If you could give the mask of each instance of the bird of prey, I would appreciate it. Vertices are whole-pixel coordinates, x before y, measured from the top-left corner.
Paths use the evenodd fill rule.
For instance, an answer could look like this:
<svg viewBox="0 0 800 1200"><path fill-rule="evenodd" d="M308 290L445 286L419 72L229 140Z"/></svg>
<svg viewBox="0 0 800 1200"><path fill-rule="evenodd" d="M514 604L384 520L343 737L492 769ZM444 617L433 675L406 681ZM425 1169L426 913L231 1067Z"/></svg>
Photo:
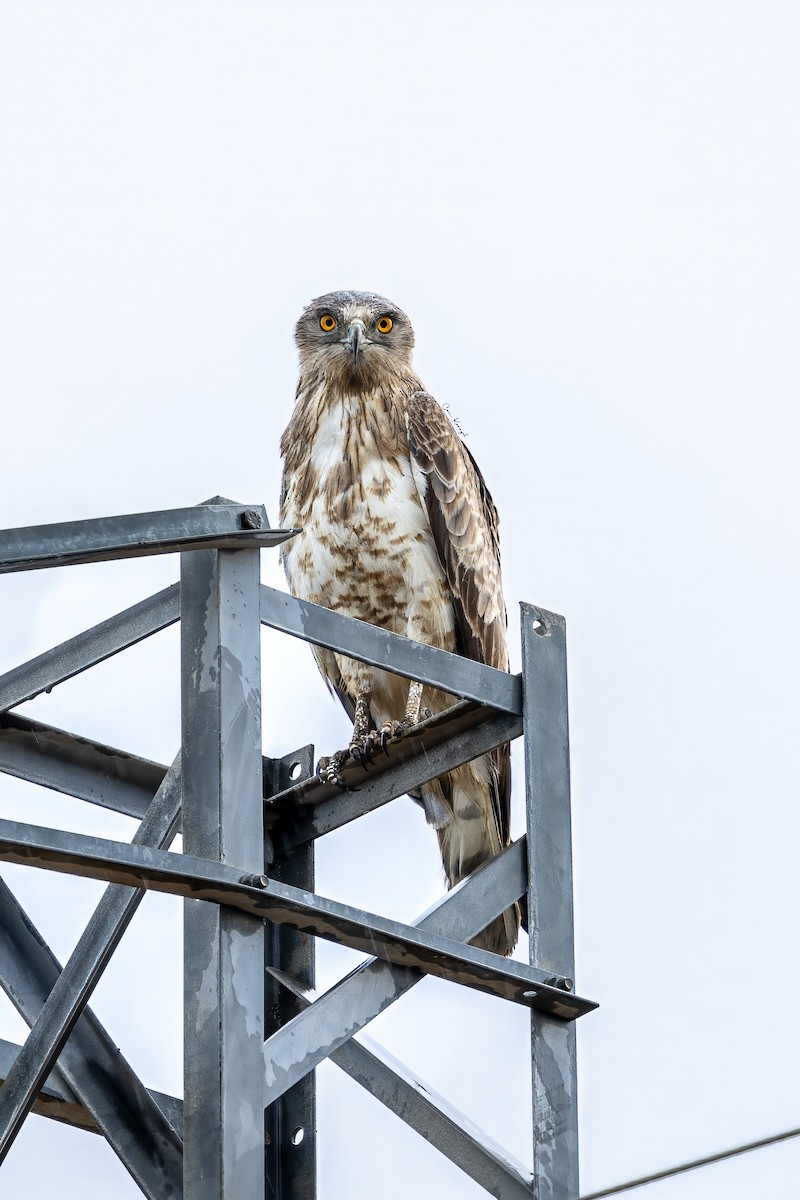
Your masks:
<svg viewBox="0 0 800 1200"><path fill-rule="evenodd" d="M447 414L425 388L411 366L414 334L409 318L393 302L373 293L338 291L317 298L304 309L295 328L300 364L295 408L281 441L284 468L281 493L281 525L302 530L280 552L292 594L408 637L507 671L506 614L501 584L497 513L480 471ZM505 745L422 786L416 796L438 836L447 884L451 887L509 843L510 749ZM321 673L355 721L350 746L319 765L323 776L339 782L338 770L350 757L366 765L376 750L418 722L422 711L438 712L454 703L452 696L324 649L314 650ZM509 954L516 942L520 912L515 907L504 912L473 943L500 954Z"/></svg>

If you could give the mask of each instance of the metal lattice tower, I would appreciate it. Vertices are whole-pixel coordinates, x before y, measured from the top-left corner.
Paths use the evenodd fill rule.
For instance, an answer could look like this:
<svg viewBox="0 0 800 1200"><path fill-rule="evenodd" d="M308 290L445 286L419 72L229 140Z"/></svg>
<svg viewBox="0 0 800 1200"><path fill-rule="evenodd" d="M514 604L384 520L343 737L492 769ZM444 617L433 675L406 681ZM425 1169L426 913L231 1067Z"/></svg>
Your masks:
<svg viewBox="0 0 800 1200"><path fill-rule="evenodd" d="M110 884L63 970L9 889L0 880L0 982L32 1030L23 1046L0 1043L0 1165L29 1110L102 1133L149 1200L311 1200L316 1194L314 1068L327 1056L494 1196L507 1200L577 1200L578 1160L575 1019L596 1006L574 993L572 882L565 634L563 618L526 604L521 605L523 672L517 677L409 640L260 585L259 551L284 541L293 531L270 529L264 508L219 499L191 508L0 532L0 573L155 554L181 553L181 581L0 677L0 771L140 819L131 844L0 819L0 860L105 880ZM414 924L403 924L314 894L315 839L520 734L524 737L527 834L464 881ZM533 1133L532 1172L518 1165L418 1078L356 1033L429 973L531 1009ZM346 794L314 778L311 745L274 761L261 754L260 628L262 624L459 696L453 708L421 723ZM90 996L147 888L184 896L185 1099L147 1091L87 1005ZM16 706L180 620L182 748L169 768L11 713ZM473 948L468 941L518 899L528 901L530 966ZM315 936L332 940L373 955L319 999L313 999ZM181 829L184 854L167 849Z"/></svg>

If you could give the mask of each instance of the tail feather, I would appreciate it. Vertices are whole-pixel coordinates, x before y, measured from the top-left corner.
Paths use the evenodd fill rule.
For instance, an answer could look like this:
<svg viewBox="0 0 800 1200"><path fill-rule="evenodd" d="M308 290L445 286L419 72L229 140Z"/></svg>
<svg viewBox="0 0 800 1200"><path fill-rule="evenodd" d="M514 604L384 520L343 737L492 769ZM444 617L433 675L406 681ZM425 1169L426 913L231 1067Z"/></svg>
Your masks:
<svg viewBox="0 0 800 1200"><path fill-rule="evenodd" d="M494 857L509 844L508 822L511 784L509 746L506 744L420 787L411 795L423 805L428 823L437 833L448 887L454 886L483 863ZM377 670L374 676L371 709L372 721L377 728L403 711L407 690L400 677ZM472 945L503 955L511 954L516 943L520 921L519 907L515 904L497 918L473 940ZM453 705L453 697L437 690L426 688L424 704L436 714Z"/></svg>
<svg viewBox="0 0 800 1200"><path fill-rule="evenodd" d="M446 806L449 819L436 827L446 879L450 888L470 874L479 866L497 855L508 843L498 827L496 794L498 785L495 763L490 755L484 755L421 788L426 814L438 799L437 812L442 805ZM489 924L471 943L476 946L505 956L512 952L517 941L520 918L519 906L514 905Z"/></svg>

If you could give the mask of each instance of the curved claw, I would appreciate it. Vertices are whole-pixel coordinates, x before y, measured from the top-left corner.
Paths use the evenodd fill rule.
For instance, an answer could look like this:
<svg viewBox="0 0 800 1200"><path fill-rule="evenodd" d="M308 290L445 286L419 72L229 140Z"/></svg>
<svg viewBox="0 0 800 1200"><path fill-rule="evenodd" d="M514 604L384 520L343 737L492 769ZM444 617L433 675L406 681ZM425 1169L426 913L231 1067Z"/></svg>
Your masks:
<svg viewBox="0 0 800 1200"><path fill-rule="evenodd" d="M384 753L388 754L388 743L399 738L405 733L408 727L405 722L395 721L388 721L382 727L380 731L380 745Z"/></svg>
<svg viewBox="0 0 800 1200"><path fill-rule="evenodd" d="M352 742L349 748L349 753L353 760L361 766L366 773L369 768L371 756L366 745L362 746Z"/></svg>

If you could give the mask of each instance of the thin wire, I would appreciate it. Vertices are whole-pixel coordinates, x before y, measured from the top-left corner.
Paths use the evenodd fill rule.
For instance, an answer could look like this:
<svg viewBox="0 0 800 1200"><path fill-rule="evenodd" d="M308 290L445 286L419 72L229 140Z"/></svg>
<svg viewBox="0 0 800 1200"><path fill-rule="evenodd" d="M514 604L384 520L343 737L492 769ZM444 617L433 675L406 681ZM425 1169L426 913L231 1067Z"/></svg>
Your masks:
<svg viewBox="0 0 800 1200"><path fill-rule="evenodd" d="M688 1162L620 1184L582 1196L580 1200L599 1200L673 1176L756 1150L773 1144L800 1136L800 1127L754 1141L698 1159Z"/></svg>

